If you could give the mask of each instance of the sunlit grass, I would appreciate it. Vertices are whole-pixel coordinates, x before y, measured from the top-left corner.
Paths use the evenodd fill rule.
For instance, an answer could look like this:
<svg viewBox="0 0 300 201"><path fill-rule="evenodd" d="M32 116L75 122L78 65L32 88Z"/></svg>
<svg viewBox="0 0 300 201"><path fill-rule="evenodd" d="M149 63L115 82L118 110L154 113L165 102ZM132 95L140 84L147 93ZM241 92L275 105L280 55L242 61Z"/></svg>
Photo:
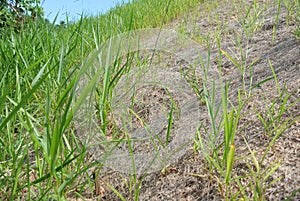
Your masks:
<svg viewBox="0 0 300 201"><path fill-rule="evenodd" d="M9 29L1 30L0 44L1 54L1 94L0 129L1 133L0 142L0 168L1 188L0 199L7 199L14 200L22 197L28 200L35 199L59 199L67 196L75 187L82 190L78 194L84 192L87 183L81 183L83 177L90 178L88 170L94 164L85 164L85 156L86 150L82 148L72 129L73 105L73 89L78 78L77 74L82 66L89 63L87 56L104 41L110 37L126 31L142 28L161 26L188 10L199 2L194 0L186 1L179 0L173 1L139 1L126 5L120 5L105 14L98 17L83 17L76 23L67 23L65 28L41 20L36 23L28 24L17 33ZM105 125L107 109L105 101L110 90L107 85L111 79L110 74L104 73L103 90L100 95L104 107L100 108L100 119ZM79 107L80 102L76 102L74 106Z"/></svg>

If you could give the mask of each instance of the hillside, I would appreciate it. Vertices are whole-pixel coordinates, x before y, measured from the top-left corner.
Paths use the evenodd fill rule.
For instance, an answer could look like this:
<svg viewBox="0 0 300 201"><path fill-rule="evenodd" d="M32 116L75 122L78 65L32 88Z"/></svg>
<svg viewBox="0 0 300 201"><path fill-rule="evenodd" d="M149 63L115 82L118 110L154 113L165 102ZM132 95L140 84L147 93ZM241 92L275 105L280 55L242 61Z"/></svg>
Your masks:
<svg viewBox="0 0 300 201"><path fill-rule="evenodd" d="M248 1L163 1L157 0L145 1L141 0L115 8L103 16L83 18L77 23L59 27L46 23L32 24L17 33L6 31L1 32L0 48L2 53L1 64L0 139L0 199L7 200L50 200L230 200L300 200L300 152L300 2L295 0L275 1L266 0Z"/></svg>

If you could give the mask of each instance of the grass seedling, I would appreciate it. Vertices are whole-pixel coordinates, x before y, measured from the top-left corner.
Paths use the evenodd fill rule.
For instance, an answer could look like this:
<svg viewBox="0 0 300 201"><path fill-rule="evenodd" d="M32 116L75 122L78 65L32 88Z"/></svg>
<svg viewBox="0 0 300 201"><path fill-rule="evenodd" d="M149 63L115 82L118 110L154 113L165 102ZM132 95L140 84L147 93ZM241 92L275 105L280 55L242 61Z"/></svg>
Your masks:
<svg viewBox="0 0 300 201"><path fill-rule="evenodd" d="M252 151L250 147L246 140L245 141L245 142L250 153L251 153L251 157L254 165L247 163L247 166L250 171L250 175L249 176L251 179L249 185L253 194L253 199L256 200L264 200L265 198L266 189L273 184L281 180L283 178L277 178L268 184L266 186L267 181L271 175L273 173L278 169L280 165L280 161L275 161L263 170L261 162L258 161L253 150ZM269 150L265 151L268 152L268 151Z"/></svg>
<svg viewBox="0 0 300 201"><path fill-rule="evenodd" d="M287 105L289 99L291 94L288 94L285 84L281 89L276 73L272 65L269 60L269 65L271 70L272 70L274 82L277 90L278 98L277 98L273 100L267 100L266 99L265 104L270 106L266 108L266 110L265 115L256 110L256 113L258 117L263 125L265 130L265 133L267 133L269 138L271 138L275 133L275 136L278 135L278 131L284 130L288 127L285 127L292 124L288 123L291 119L283 120L284 114L287 110L295 105L300 101L299 99L289 105ZM271 102L270 104L267 102Z"/></svg>
<svg viewBox="0 0 300 201"><path fill-rule="evenodd" d="M169 143L171 131L173 122L173 112L174 108L173 104L172 104L168 118L168 124L165 143L167 146Z"/></svg>
<svg viewBox="0 0 300 201"><path fill-rule="evenodd" d="M279 16L281 8L281 1L283 0L277 0L277 8L275 16L275 26L273 26L272 40L272 44L274 44L276 35L276 31L278 27L279 21Z"/></svg>
<svg viewBox="0 0 300 201"><path fill-rule="evenodd" d="M239 61L234 58L227 52L221 49L221 53L225 55L240 71L242 73L243 87L244 90L242 90L246 93L252 89L252 66L260 59L257 59L251 62L249 65L245 66L239 62ZM247 84L245 79L246 75L246 74L249 69L250 71L250 82L248 87L245 85Z"/></svg>
<svg viewBox="0 0 300 201"><path fill-rule="evenodd" d="M246 47L248 47L248 42L251 38L253 34L257 31L260 26L261 26L262 22L259 21L260 16L263 14L263 10L256 0L254 1L253 1L251 5L247 8L246 12L246 16L244 18L242 23L243 33L246 37L247 43Z"/></svg>
<svg viewBox="0 0 300 201"><path fill-rule="evenodd" d="M231 174L235 159L235 137L237 130L241 112L248 99L244 100L242 98L242 92L238 91L237 95L238 99L237 107L232 106L232 109L229 109L228 95L229 93L229 84L225 83L225 84L222 83L222 79L220 78L222 84L218 84L221 86L215 86L214 82L210 91L207 87L206 83L203 83L203 92L210 122L210 127L211 128L207 129L203 126L204 131L207 136L207 139L201 136L199 131L197 135L196 147L200 148L204 155L210 167L211 171L217 170L220 175L224 178L224 181L219 183L220 188L223 195L225 199L229 199L231 195L230 191L232 178ZM219 101L215 98L218 96L217 91L217 87L221 87L221 100ZM217 145L223 132L223 141L221 144ZM226 52L221 50L222 53L231 58ZM220 152L223 152L223 155L221 159L219 158ZM231 61L236 62L236 65L241 66L233 59ZM226 187L224 188L220 187L223 185Z"/></svg>
<svg viewBox="0 0 300 201"><path fill-rule="evenodd" d="M296 23L296 27L297 27L295 31L294 30L294 34L299 40L300 36L300 1L298 0L294 0L295 8L294 15Z"/></svg>
<svg viewBox="0 0 300 201"><path fill-rule="evenodd" d="M286 17L287 21L287 26L288 26L292 18L292 16L294 13L293 9L294 9L295 3L296 1L291 0L293 1L287 0L283 0L283 3L287 10L287 12L288 12Z"/></svg>

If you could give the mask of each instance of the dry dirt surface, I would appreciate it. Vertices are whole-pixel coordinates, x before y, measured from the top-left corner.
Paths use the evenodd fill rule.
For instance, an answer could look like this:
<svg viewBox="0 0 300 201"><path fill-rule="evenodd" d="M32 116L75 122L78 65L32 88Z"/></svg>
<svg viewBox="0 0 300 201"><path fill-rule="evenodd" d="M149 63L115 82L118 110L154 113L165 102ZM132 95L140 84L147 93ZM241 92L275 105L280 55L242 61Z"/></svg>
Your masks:
<svg viewBox="0 0 300 201"><path fill-rule="evenodd" d="M251 98L249 99L242 112L235 143L236 147L236 158L242 157L234 163L232 175L244 176L240 181L242 185L253 182L255 178L246 176L249 172L249 165L255 170L250 151L247 147L246 141L258 160L262 158L270 142L273 138L272 132L266 132L275 128L271 125L266 129L258 117L257 112L266 119L270 120L272 111L279 111L280 106L286 94L290 94L286 105L287 109L283 114L282 118L277 124L281 125L289 118L294 119L300 117L300 104L292 104L300 98L300 40L295 37L293 32L296 28L292 20L288 22L286 17L287 12L283 4L279 17L274 41L272 44L273 28L276 24L275 18L276 6L270 4L259 17L261 24L248 40L242 37L238 46L237 36L243 36L240 18L244 16L242 3L237 3L240 7L233 4L220 3L208 13L200 12L201 8L191 11L190 15L176 20L164 28L183 31L192 38L199 38L212 34L209 41L211 48L211 65L217 65L219 56L217 44L213 36L218 28L222 30L220 37L222 49L232 55L240 55L240 47L246 52L248 65L254 61L252 68L252 77L248 70L243 81L249 84L249 82L258 83L272 76L271 63L276 73L281 91L278 91L277 83L272 79L257 86L252 92ZM219 183L223 180L217 172L210 172L205 164L201 151L194 153L192 143L189 150L182 157L162 171L147 174L141 184L139 196L139 200L224 200L224 189ZM280 164L279 168L262 184L266 187L265 200L284 200L300 187L300 122L296 121L278 137L275 145L271 147L261 167L261 173L277 160ZM119 172L102 170L98 177L94 196L106 200L118 200L117 195L108 188L106 183L111 183L127 200L133 200L133 192L128 185L130 177ZM224 57L221 64L223 77L230 82L229 99L233 105L237 105L237 89L243 89L243 82L241 74L228 58ZM250 200L253 196L250 187L245 189L246 195ZM290 200L300 200L300 194L299 189ZM169 62L173 65L179 65L175 58L169 58ZM262 7L272 1L258 1ZM237 185L233 185L233 192L239 190ZM207 51L207 45L203 43L203 51ZM266 186L276 179L280 179L269 186ZM212 3L203 3L204 7ZM219 22L215 19L218 15ZM237 9L241 9L238 14Z"/></svg>

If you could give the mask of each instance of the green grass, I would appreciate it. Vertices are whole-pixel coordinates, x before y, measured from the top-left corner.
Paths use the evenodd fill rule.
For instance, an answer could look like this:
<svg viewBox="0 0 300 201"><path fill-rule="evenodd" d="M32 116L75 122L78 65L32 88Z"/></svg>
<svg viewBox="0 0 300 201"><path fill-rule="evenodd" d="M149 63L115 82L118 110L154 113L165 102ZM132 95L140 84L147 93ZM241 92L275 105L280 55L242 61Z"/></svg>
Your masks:
<svg viewBox="0 0 300 201"><path fill-rule="evenodd" d="M88 91L92 88L92 84L84 90L82 96L72 105L76 83L79 78L81 66L88 66L91 61L87 59L88 54L100 46L107 39L120 33L141 28L159 27L185 12L198 3L194 0L186 1L179 0L173 1L155 1L136 1L129 5L120 5L105 14L98 17L82 17L78 23L67 23L66 28L60 27L41 21L30 24L17 33L12 30L1 30L0 44L1 52L1 84L0 119L0 146L1 150L0 159L1 163L0 170L1 183L0 199L16 200L22 197L28 200L35 199L57 199L66 198L73 189L81 189L77 194L83 193L88 183L80 183L84 176L90 178L88 169L95 164L85 164L86 150L81 148L80 143L76 138L72 128L72 120L74 112L80 105ZM99 111L101 123L106 126L106 117L108 108L107 97L111 90L111 79L114 69L107 69L104 74L100 98L101 102Z"/></svg>
<svg viewBox="0 0 300 201"><path fill-rule="evenodd" d="M95 90L95 83L100 80L94 95L97 100L97 105L88 107L96 107L99 120L99 129L105 137L110 133L117 136L119 131L115 128L111 129L109 115L111 111L110 104L112 90L119 78L125 74L134 61L129 54L110 65L91 78L91 82L81 92L81 96L75 98L75 88L80 78L91 65L98 55L90 53L100 49L104 42L109 38L128 31L144 28L162 27L177 18L188 16L195 7L200 8L202 1L194 0L140 0L124 5L120 5L111 10L107 14L96 17L82 17L78 23L67 23L65 28L56 26L42 20L27 25L17 33L10 29L0 30L0 76L0 200L63 200L72 197L82 197L86 194L93 194L93 182L91 170L96 167L101 167L101 164L88 161L87 147L81 145L86 143L78 139L74 130L74 114L84 102L90 91ZM195 77L195 81L189 81L207 108L209 115L211 127L205 131L211 138L206 142L198 132L195 139L195 148L205 152L206 165L212 173L218 170L220 177L220 186L224 187L224 199L230 199L236 197L242 197L247 198L245 188L251 188L257 200L264 198L264 192L269 185L265 185L266 180L280 165L279 160L262 170L262 162L280 135L295 122L300 119L289 119L282 122L283 113L300 101L298 100L291 105L286 105L290 95L285 88L280 88L271 62L270 64L279 96L278 100L271 100L271 104L266 110L266 115L257 110L256 115L263 125L270 142L261 161L256 158L252 147L247 144L250 155L255 168L249 163L250 174L246 177L253 178L248 186L242 186L237 176L231 173L236 160L235 155L235 137L238 133L238 125L243 108L247 101L251 96L251 90L259 85L244 82L242 90L238 92L238 105L232 108L228 102L228 94L231 87L226 84L209 88L204 81L203 87L197 88L198 81L208 79ZM226 57L240 70L244 81L245 74L250 71L256 60L250 62L246 51L239 43L240 55L233 55L221 49L221 29L212 36L191 36L196 40L202 42L208 38L217 41L220 55L220 61ZM262 11L255 0L252 5L246 7L247 14L242 23L245 36L249 41L261 24L258 21ZM112 186L108 186L121 200L125 200L129 197L133 200L138 200L141 185L146 173L139 179L134 170L127 187L130 195L123 195ZM294 32L299 38L300 16L299 11L300 5L299 1L279 1L274 2L279 6L275 17L277 23L281 5L286 4L289 10L289 20L294 20L298 22L298 28ZM161 140L168 144L170 136L174 110L173 102L169 115L166 139ZM202 10L212 10L217 1L206 3ZM221 102L216 102L216 91L221 88L222 94ZM234 184L240 186L240 191L236 195L231 191ZM224 133L224 138L220 146L215 143L220 136ZM204 69L209 67L210 61L202 65ZM275 105L279 101L281 105L277 111ZM274 25L273 40L275 40L276 28ZM125 138L130 145L130 138ZM124 59L126 68L122 66ZM208 144L208 149L203 146Z"/></svg>

